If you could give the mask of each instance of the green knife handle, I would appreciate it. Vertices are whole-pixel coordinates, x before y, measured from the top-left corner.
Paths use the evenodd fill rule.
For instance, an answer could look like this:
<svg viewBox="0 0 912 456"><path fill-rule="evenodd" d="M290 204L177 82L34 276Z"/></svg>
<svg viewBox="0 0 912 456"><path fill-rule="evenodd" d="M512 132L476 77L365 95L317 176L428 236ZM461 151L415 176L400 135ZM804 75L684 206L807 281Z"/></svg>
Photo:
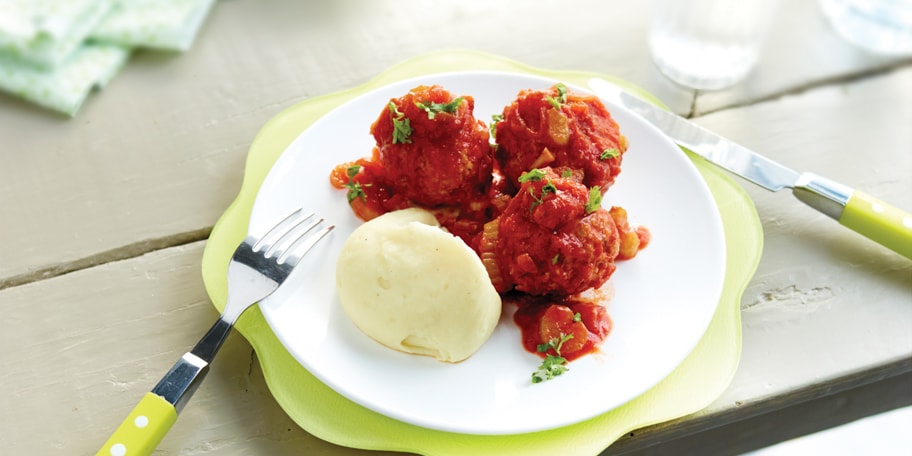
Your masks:
<svg viewBox="0 0 912 456"><path fill-rule="evenodd" d="M912 260L912 214L884 202L865 193L856 190L851 196L846 204L841 216L838 220L841 224L875 241Z"/></svg>
<svg viewBox="0 0 912 456"><path fill-rule="evenodd" d="M912 214L909 213L847 186L815 174L806 172L800 175L792 191L797 198L812 207L836 220L841 224L912 260Z"/></svg>

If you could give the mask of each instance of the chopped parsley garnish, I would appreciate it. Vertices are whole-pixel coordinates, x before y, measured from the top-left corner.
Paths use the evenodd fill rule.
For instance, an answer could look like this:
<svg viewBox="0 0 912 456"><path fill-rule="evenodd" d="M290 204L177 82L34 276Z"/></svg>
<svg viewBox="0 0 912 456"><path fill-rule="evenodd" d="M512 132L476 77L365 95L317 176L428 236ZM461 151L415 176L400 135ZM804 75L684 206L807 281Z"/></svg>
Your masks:
<svg viewBox="0 0 912 456"><path fill-rule="evenodd" d="M354 182L353 177L357 175L361 167L360 165L353 165L347 168L346 173L349 179L345 186L348 190L347 199L349 203L358 198L366 201L366 196L363 190L362 183Z"/></svg>
<svg viewBox="0 0 912 456"><path fill-rule="evenodd" d="M491 136L494 137L496 136L496 125L500 122L504 120L504 116L501 114L494 114L493 113L491 122L489 126Z"/></svg>
<svg viewBox="0 0 912 456"><path fill-rule="evenodd" d="M556 109L560 109L560 105L567 102L567 95L568 89L563 83L559 83L555 86L558 92L558 97L547 97L547 101Z"/></svg>
<svg viewBox="0 0 912 456"><path fill-rule="evenodd" d="M544 202L544 197L549 193L557 194L557 188L549 178L545 185L542 186L540 196L536 196L534 188L530 187L529 188L528 192L534 201L530 207L530 211ZM517 180L521 183L530 182L537 182L542 180L547 174L544 170L536 168L521 174Z"/></svg>
<svg viewBox="0 0 912 456"><path fill-rule="evenodd" d="M573 322L581 322L582 320L581 314L578 312L576 312L573 316Z"/></svg>
<svg viewBox="0 0 912 456"><path fill-rule="evenodd" d="M544 202L544 197L549 193L556 193L557 189L550 181L542 187L542 193L540 197L536 196L533 188L529 187L529 193L534 200L530 207L530 211L536 207Z"/></svg>
<svg viewBox="0 0 912 456"><path fill-rule="evenodd" d="M556 254L552 257L551 262L552 265L556 265L558 262L560 258L560 253Z"/></svg>
<svg viewBox="0 0 912 456"><path fill-rule="evenodd" d="M536 168L526 172L524 172L519 176L518 181L520 183L540 181L547 174L544 170Z"/></svg>
<svg viewBox="0 0 912 456"><path fill-rule="evenodd" d="M410 125L410 120L405 117L404 113L400 112L397 107L393 102L389 102L389 109L392 115L393 128L393 137L392 135L393 144L397 144L412 143L410 137L412 133L412 129Z"/></svg>
<svg viewBox="0 0 912 456"><path fill-rule="evenodd" d="M545 353L553 349L556 355L548 353L538 368L532 375L532 384L550 380L570 370L567 366L568 362L566 358L562 357L560 351L563 344L567 341L573 338L573 334L561 334L560 338L555 338L550 340L546 343L537 345L537 351L541 353Z"/></svg>
<svg viewBox="0 0 912 456"><path fill-rule="evenodd" d="M557 189L553 182L549 179L546 184L542 187L542 194L543 196L548 193L557 193Z"/></svg>
<svg viewBox="0 0 912 456"><path fill-rule="evenodd" d="M573 176L573 171L568 169L562 172L561 175L562 178L569 178Z"/></svg>
<svg viewBox="0 0 912 456"><path fill-rule="evenodd" d="M602 194L601 194L599 186L593 186L590 190L588 200L585 205L585 209L587 214L597 211L601 206Z"/></svg>
<svg viewBox="0 0 912 456"><path fill-rule="evenodd" d="M611 158L614 158L620 155L620 152L615 148L610 148L605 150L601 153L599 158L602 160L607 160Z"/></svg>
<svg viewBox="0 0 912 456"><path fill-rule="evenodd" d="M448 103L420 102L416 102L415 105L428 113L428 119L433 120L437 113L445 112L446 113L455 113L459 105L464 99L463 97L458 97Z"/></svg>

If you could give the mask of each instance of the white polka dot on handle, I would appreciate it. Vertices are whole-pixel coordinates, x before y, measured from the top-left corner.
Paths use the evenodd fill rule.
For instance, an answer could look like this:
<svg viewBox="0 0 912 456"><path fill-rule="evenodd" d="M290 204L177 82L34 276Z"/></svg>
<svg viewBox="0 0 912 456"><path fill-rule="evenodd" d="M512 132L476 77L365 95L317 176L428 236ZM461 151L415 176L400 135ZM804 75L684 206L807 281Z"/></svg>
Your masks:
<svg viewBox="0 0 912 456"><path fill-rule="evenodd" d="M903 220L903 225L908 228L912 228L912 217L905 217Z"/></svg>
<svg viewBox="0 0 912 456"><path fill-rule="evenodd" d="M141 429L146 427L149 423L149 419L145 416L143 415L142 415L135 417L134 424L136 427Z"/></svg>
<svg viewBox="0 0 912 456"><path fill-rule="evenodd" d="M877 213L882 213L884 210L884 206L878 203L873 203L872 206L872 210Z"/></svg>
<svg viewBox="0 0 912 456"><path fill-rule="evenodd" d="M111 456L124 456L126 453L126 446L122 444L118 443L116 444L115 444L110 448L110 452Z"/></svg>

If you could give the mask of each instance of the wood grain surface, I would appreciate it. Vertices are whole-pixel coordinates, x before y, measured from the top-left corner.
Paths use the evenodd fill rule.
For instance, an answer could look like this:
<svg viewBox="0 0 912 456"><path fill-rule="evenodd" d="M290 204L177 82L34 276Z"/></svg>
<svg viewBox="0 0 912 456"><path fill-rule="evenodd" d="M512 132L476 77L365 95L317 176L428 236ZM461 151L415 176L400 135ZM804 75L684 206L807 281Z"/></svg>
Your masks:
<svg viewBox="0 0 912 456"><path fill-rule="evenodd" d="M912 211L912 58L874 56L844 43L829 27L813 0L786 2L754 74L732 89L709 93L690 91L668 82L653 68L646 41L652 3L590 0L569 3L557 1L405 0L316 2L233 0L217 2L190 51L178 54L138 51L108 87L92 96L75 118L65 118L0 94L0 324L0 447L3 454L56 455L93 454L132 406L217 317L200 279L200 260L208 232L239 191L247 149L259 129L274 115L298 102L362 84L394 64L423 53L448 49L478 49L542 68L599 72L624 78L657 95L676 112L800 171L814 171ZM765 233L763 259L742 300L743 356L732 386L710 407L694 415L634 432L605 453L659 453L685 437L698 449L700 436L712 429L732 429L743 420L768 418L768 433L713 434L713 454L731 454L787 438L789 425L824 409L844 419L909 403L909 395L894 394L912 369L912 262L851 232L784 193L769 193L740 180L755 202ZM369 453L324 442L297 428L272 399L249 343L232 334L207 379L156 454L280 455ZM833 407L846 397L863 398L867 407Z"/></svg>

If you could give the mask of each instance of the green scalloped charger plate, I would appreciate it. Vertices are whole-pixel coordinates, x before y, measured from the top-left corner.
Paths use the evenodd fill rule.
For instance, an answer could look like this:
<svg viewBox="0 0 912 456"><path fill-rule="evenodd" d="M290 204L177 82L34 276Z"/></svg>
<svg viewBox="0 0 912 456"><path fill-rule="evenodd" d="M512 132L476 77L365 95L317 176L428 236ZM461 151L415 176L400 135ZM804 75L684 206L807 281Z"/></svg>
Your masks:
<svg viewBox="0 0 912 456"><path fill-rule="evenodd" d="M762 230L753 204L744 190L722 172L698 158L692 160L706 182L719 209L725 234L726 258L725 284L715 313L701 340L684 361L668 376L647 392L619 407L588 420L556 429L514 435L468 435L429 429L398 421L367 409L345 398L322 383L296 361L280 342L256 306L246 312L235 327L252 345L261 361L266 382L278 403L297 424L313 435L335 444L362 449L402 451L433 455L472 455L597 454L627 432L644 426L677 418L704 408L720 395L731 381L739 361L741 352L740 297L756 268L762 248ZM275 162L286 148L305 128L342 103L386 84L426 74L455 71L505 71L531 74L584 86L593 76L607 79L658 103L652 96L626 82L594 73L541 70L489 54L464 51L448 51L420 56L396 65L362 86L304 101L280 113L264 126L254 140L248 153L243 184L238 196L214 227L203 255L202 268L204 283L214 305L220 310L224 307L227 288L225 270L236 245L244 238L258 190Z"/></svg>

